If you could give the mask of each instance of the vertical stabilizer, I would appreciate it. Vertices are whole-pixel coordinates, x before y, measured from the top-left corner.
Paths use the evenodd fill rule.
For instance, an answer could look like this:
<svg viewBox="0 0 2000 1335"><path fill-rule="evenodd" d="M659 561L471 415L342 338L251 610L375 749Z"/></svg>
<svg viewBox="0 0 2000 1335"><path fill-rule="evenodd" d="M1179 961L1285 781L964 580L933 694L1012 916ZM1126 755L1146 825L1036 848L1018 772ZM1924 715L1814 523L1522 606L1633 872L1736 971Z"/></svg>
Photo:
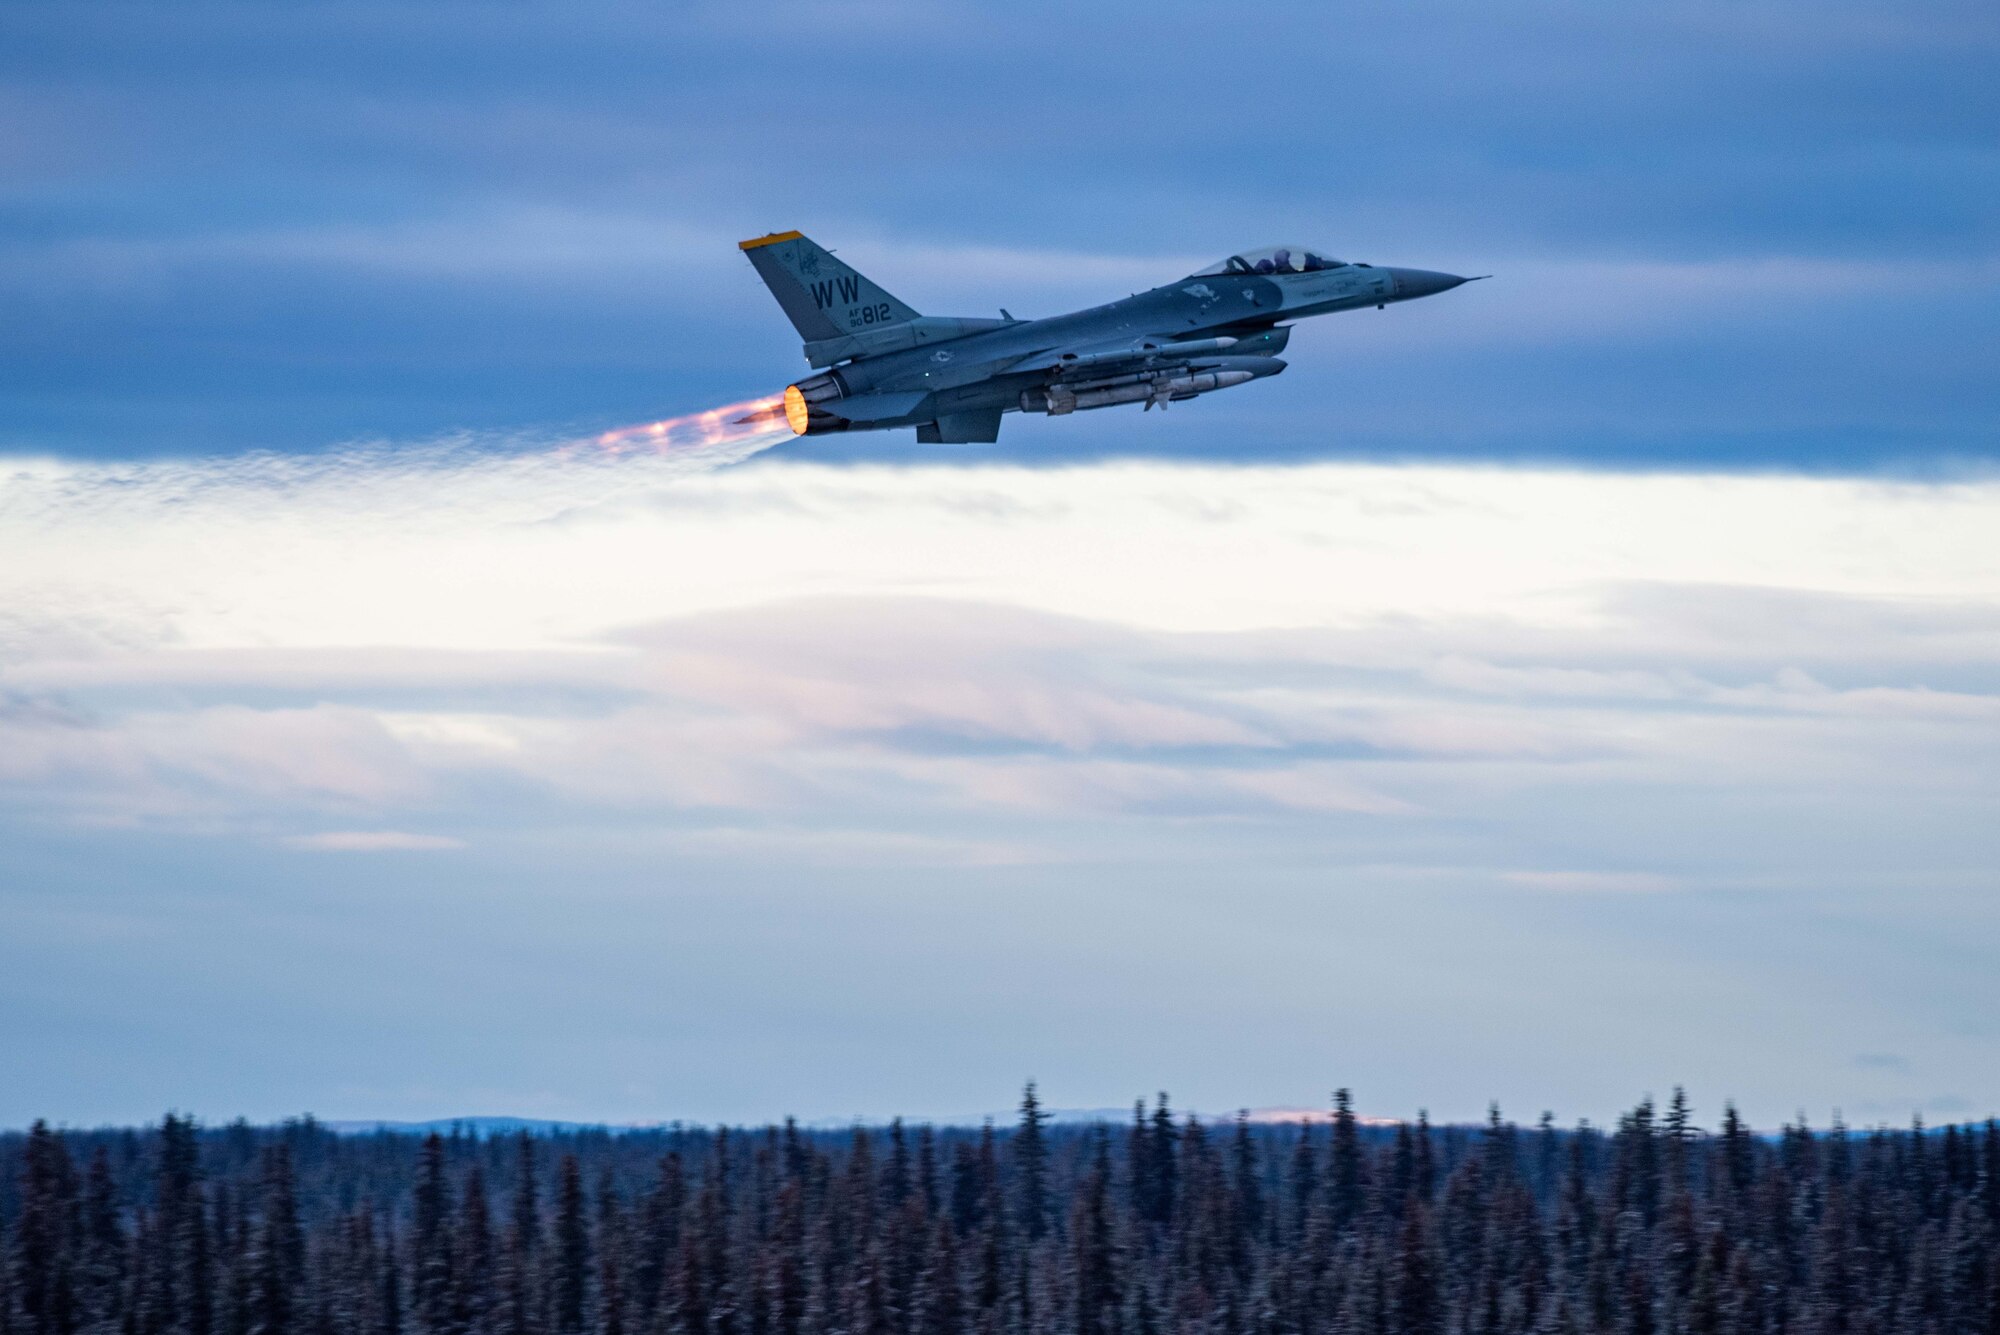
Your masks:
<svg viewBox="0 0 2000 1335"><path fill-rule="evenodd" d="M918 319L918 313L799 232L787 231L740 242L740 247L806 343L818 342Z"/></svg>

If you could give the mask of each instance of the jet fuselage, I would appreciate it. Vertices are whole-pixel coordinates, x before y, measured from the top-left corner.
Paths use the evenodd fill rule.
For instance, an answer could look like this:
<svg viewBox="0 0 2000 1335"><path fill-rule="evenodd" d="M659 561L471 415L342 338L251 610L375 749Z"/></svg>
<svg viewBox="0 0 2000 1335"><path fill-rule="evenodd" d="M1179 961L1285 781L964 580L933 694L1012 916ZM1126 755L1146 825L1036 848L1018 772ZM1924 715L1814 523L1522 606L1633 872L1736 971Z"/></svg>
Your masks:
<svg viewBox="0 0 2000 1335"><path fill-rule="evenodd" d="M745 250L805 338L808 361L829 369L787 388L785 417L799 434L915 426L921 440L941 442L995 440L1001 415L1011 411L1066 412L1127 402L1163 405L1282 372L1291 321L1344 310L1383 306L1445 291L1469 280L1441 272L1341 263L1301 247L1278 247L1228 259L1181 280L1093 308L1037 320L959 320L922 317L795 232L742 243Z"/></svg>

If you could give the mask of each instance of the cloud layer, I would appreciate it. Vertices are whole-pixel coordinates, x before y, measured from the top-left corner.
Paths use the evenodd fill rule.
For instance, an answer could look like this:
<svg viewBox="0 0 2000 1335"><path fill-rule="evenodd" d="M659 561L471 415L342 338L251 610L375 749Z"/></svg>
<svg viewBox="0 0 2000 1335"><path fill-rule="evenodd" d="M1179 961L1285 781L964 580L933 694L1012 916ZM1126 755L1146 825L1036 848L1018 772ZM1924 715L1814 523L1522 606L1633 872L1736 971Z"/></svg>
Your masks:
<svg viewBox="0 0 2000 1335"><path fill-rule="evenodd" d="M79 1114L138 1116L168 1097L373 1116L489 1106L604 1116L983 1106L991 1071L1032 1070L1094 1106L1173 1075L1196 1101L1307 1102L1333 1062L1396 1108L1461 1088L1599 1113L1638 1087L1686 1078L1761 1106L2000 1100L1962 1075L2000 1050L1980 1003L1999 936L1990 777L2000 765L2000 485L1385 466L825 467L763 450L770 437L658 456L516 442L165 465L15 459L0 468L0 831L7 832L8 1002L26 1017L7 1055ZM293 1016L230 1031L251 1057L196 1057L214 1007ZM189 999L141 1036L115 999L139 985ZM116 1060L70 1075L35 1035L72 1032ZM1346 1015L1335 1029L1240 1026L1302 1010ZM908 1061L909 1043L960 1050L960 1076ZM614 1081L638 1057L693 1082ZM432 1017L389 1038L382 1007ZM317 1034L314 1063L289 1055L294 1032Z"/></svg>
<svg viewBox="0 0 2000 1335"><path fill-rule="evenodd" d="M431 450L316 459L122 467L17 461L5 480L5 777L15 803L69 819L211 822L302 837L358 811L398 826L423 815L457 838L483 784L503 782L519 802L929 832L938 822L1164 815L1198 819L1372 817L1369 840L1421 845L1427 825L1565 793L1601 805L1643 790L1698 808L1702 791L1845 802L1863 823L1923 791L1926 804L1971 793L2000 723L2000 588L1987 553L2000 487L1327 465L1273 468L1122 464L1059 469L830 469L781 461L714 474L712 456L621 459L569 452ZM1777 850L1707 849L1670 868L1623 865L1622 831L1592 852L1613 866L1543 867L1494 828L1489 870L1537 885L1762 880ZM1911 852L1885 828L1880 856Z"/></svg>

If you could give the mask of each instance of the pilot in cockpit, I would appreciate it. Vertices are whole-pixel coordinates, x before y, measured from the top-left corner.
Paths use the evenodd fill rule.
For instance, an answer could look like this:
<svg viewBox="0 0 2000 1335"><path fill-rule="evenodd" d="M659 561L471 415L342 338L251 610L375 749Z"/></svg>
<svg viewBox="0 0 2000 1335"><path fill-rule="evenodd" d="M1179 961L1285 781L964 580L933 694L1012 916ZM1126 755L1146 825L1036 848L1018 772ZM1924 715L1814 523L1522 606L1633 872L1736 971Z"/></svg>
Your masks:
<svg viewBox="0 0 2000 1335"><path fill-rule="evenodd" d="M1346 268L1344 262L1310 250L1293 251L1288 245L1262 251L1236 255L1199 272L1195 276L1218 274L1268 275L1310 273Z"/></svg>

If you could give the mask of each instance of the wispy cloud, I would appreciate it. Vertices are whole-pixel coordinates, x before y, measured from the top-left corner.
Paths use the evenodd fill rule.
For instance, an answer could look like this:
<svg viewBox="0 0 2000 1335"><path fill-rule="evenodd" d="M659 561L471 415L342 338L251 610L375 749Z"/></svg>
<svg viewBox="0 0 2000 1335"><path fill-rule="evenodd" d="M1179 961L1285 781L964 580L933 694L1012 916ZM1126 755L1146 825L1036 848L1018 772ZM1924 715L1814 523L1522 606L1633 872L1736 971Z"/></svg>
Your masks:
<svg viewBox="0 0 2000 1335"><path fill-rule="evenodd" d="M1502 879L1508 883L1533 889L1564 893L1608 894L1656 893L1674 889L1676 884L1673 878L1652 873L1569 870L1549 871L1515 871L1503 873Z"/></svg>
<svg viewBox="0 0 2000 1335"><path fill-rule="evenodd" d="M336 831L290 836L283 841L290 847L315 852L359 852L442 851L465 847L462 841L451 837L421 834L392 830L371 830L367 831Z"/></svg>

